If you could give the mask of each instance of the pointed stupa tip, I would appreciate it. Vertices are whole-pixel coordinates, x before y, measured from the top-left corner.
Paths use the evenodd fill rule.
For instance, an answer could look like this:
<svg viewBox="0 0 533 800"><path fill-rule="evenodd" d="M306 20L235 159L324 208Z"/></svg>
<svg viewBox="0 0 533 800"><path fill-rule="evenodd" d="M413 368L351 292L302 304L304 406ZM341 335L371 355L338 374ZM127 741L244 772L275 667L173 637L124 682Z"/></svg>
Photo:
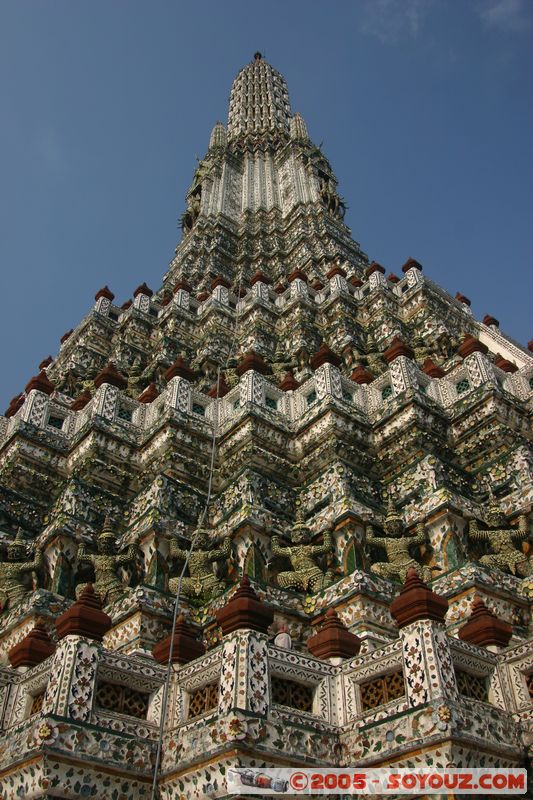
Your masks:
<svg viewBox="0 0 533 800"><path fill-rule="evenodd" d="M225 148L227 141L227 137L226 130L222 122L217 121L215 125L212 130L209 142L209 150L221 148Z"/></svg>
<svg viewBox="0 0 533 800"><path fill-rule="evenodd" d="M300 114L296 112L290 121L290 135L292 140L299 141L308 141L309 138L306 124L304 120Z"/></svg>
<svg viewBox="0 0 533 800"><path fill-rule="evenodd" d="M116 539L113 522L111 517L108 513L105 518L101 531L98 538L101 539Z"/></svg>
<svg viewBox="0 0 533 800"><path fill-rule="evenodd" d="M255 140L269 138L271 142L276 137L286 140L289 130L289 122L291 114L287 85L282 75L265 60L260 52L256 52L253 59L239 72L233 83L230 96L227 132L229 141L239 140L247 136Z"/></svg>

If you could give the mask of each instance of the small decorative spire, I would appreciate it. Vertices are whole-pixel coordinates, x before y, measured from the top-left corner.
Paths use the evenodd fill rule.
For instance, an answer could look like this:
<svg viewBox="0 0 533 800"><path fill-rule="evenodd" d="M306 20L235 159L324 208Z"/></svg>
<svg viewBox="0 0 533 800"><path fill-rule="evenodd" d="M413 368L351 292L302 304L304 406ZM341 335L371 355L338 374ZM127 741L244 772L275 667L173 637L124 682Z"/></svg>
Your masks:
<svg viewBox="0 0 533 800"><path fill-rule="evenodd" d="M415 567L409 567L404 585L400 592L392 602L390 608L391 614L396 621L400 629L418 620L433 620L444 624L445 617L448 607L448 601L430 590L418 575Z"/></svg>
<svg viewBox="0 0 533 800"><path fill-rule="evenodd" d="M224 373L221 373L219 378L218 383L216 382L207 393L209 397L221 399L230 391L230 388L226 381Z"/></svg>
<svg viewBox="0 0 533 800"><path fill-rule="evenodd" d="M177 617L174 633L172 651L172 663L184 664L202 656L205 652L205 647L198 637L199 631L187 622L184 616L181 615ZM168 664L170 653L172 638L172 634L169 634L153 646L152 651L155 660L162 664Z"/></svg>
<svg viewBox="0 0 533 800"><path fill-rule="evenodd" d="M222 149L226 147L227 141L227 137L226 130L223 124L219 121L217 121L211 132L208 149L211 150Z"/></svg>
<svg viewBox="0 0 533 800"><path fill-rule="evenodd" d="M299 113L295 113L290 120L290 136L293 141L298 141L305 142L309 140L308 132L305 121Z"/></svg>
<svg viewBox="0 0 533 800"><path fill-rule="evenodd" d="M363 286L363 282L360 278L356 276L353 276L349 278L349 283L356 288Z"/></svg>
<svg viewBox="0 0 533 800"><path fill-rule="evenodd" d="M512 627L507 623L497 617L485 604L479 595L476 595L472 604L471 612L468 621L459 630L458 635L461 640L485 647L491 646L506 647L512 635Z"/></svg>
<svg viewBox="0 0 533 800"><path fill-rule="evenodd" d="M179 356L170 367L165 371L164 376L165 380L168 381L175 377L180 377L191 382L195 381L196 374L189 366L188 364L182 356Z"/></svg>
<svg viewBox="0 0 533 800"><path fill-rule="evenodd" d="M211 290L213 290L219 286L221 286L230 289L230 282L222 275L218 275L212 280L211 285Z"/></svg>
<svg viewBox="0 0 533 800"><path fill-rule="evenodd" d="M430 377L435 378L440 378L445 375L445 371L434 363L430 357L426 358L422 367L423 372Z"/></svg>
<svg viewBox="0 0 533 800"><path fill-rule="evenodd" d="M246 371L253 370L262 374L266 374L268 372L268 368L261 354L258 353L252 350L243 357L236 368L238 375L242 376Z"/></svg>
<svg viewBox="0 0 533 800"><path fill-rule="evenodd" d="M505 372L509 373L513 373L517 371L518 367L513 363L506 359L499 354L495 360L495 366Z"/></svg>
<svg viewBox="0 0 533 800"><path fill-rule="evenodd" d="M463 359L472 354L478 352L485 354L488 352L487 346L483 344L476 338L467 333L456 350Z"/></svg>
<svg viewBox="0 0 533 800"><path fill-rule="evenodd" d="M335 608L330 608L326 613L320 630L307 640L307 646L312 655L319 659L340 658L344 659L356 656L359 651L361 644L359 637L349 631L338 616Z"/></svg>
<svg viewBox="0 0 533 800"><path fill-rule="evenodd" d="M338 263L334 263L331 267L326 274L327 279L331 279L337 275L339 275L345 278L347 274L345 270Z"/></svg>
<svg viewBox="0 0 533 800"><path fill-rule="evenodd" d="M53 359L51 355L49 355L49 356L42 360L39 365L39 371L44 370L53 363Z"/></svg>
<svg viewBox="0 0 533 800"><path fill-rule="evenodd" d="M284 391L290 391L294 390L298 388L300 384L296 379L292 371L288 371L282 381L279 383L278 388Z"/></svg>
<svg viewBox="0 0 533 800"><path fill-rule="evenodd" d="M127 387L127 380L117 369L115 365L111 360L106 366L94 379L94 384L96 388L100 388L101 385L106 384L112 385L122 390Z"/></svg>
<svg viewBox="0 0 533 800"><path fill-rule="evenodd" d="M250 284L252 287L255 283L260 282L270 285L272 282L270 278L263 273L259 268L255 273L250 280Z"/></svg>
<svg viewBox="0 0 533 800"><path fill-rule="evenodd" d="M306 273L302 270L298 268L294 269L287 277L287 281L290 283L297 279L299 279L306 283L308 282L308 277Z"/></svg>
<svg viewBox="0 0 533 800"><path fill-rule="evenodd" d="M9 650L8 657L10 664L14 667L32 667L39 664L55 652L56 646L50 637L44 623L38 622L35 626L22 640Z"/></svg>
<svg viewBox="0 0 533 800"><path fill-rule="evenodd" d="M112 626L112 620L102 609L102 604L100 598L94 591L93 585L89 583L82 592L78 600L65 612L56 619L56 628L59 640L71 634L95 640L101 641L104 635Z"/></svg>
<svg viewBox="0 0 533 800"><path fill-rule="evenodd" d="M400 356L404 356L410 359L414 359L414 352L412 348L398 336L395 336L392 341L389 347L384 351L383 356L387 363L390 363Z"/></svg>
<svg viewBox="0 0 533 800"><path fill-rule="evenodd" d="M326 363L339 367L342 363L342 359L330 349L324 341L317 352L311 357L310 362L312 369L315 371L321 366Z"/></svg>
<svg viewBox="0 0 533 800"><path fill-rule="evenodd" d="M496 327L499 327L499 320L488 314L486 314L483 318L482 323L488 326Z"/></svg>
<svg viewBox="0 0 533 800"><path fill-rule="evenodd" d="M367 278L376 272L383 274L386 272L385 268L377 262L373 261L365 270L365 274Z"/></svg>
<svg viewBox="0 0 533 800"><path fill-rule="evenodd" d="M184 279L181 279L181 280L177 282L173 289L173 294L175 294L179 291L181 290L185 291L191 294L193 290L189 283Z"/></svg>
<svg viewBox="0 0 533 800"><path fill-rule="evenodd" d="M422 265L417 261L413 258L409 257L402 267L402 271L405 273L412 268L416 268L417 270L422 271L423 269Z"/></svg>
<svg viewBox="0 0 533 800"><path fill-rule="evenodd" d="M152 297L153 293L153 291L149 288L145 282L144 282L136 288L133 294L134 297L136 297L140 294L147 295L145 296Z"/></svg>
<svg viewBox="0 0 533 800"><path fill-rule="evenodd" d="M457 292L455 296L455 300L456 299L460 302L469 307L471 306L471 300L460 292Z"/></svg>
<svg viewBox="0 0 533 800"><path fill-rule="evenodd" d="M248 629L266 633L274 618L273 610L260 601L250 583L248 576L244 575L237 590L230 601L220 609L214 612L218 624L222 629L224 635L240 629Z"/></svg>
<svg viewBox="0 0 533 800"><path fill-rule="evenodd" d="M81 410L91 401L92 397L91 392L87 389L85 389L75 398L70 407L73 410L77 411Z"/></svg>
<svg viewBox="0 0 533 800"><path fill-rule="evenodd" d="M60 339L60 343L63 344L68 340L74 331L74 329L70 329L63 334Z"/></svg>
<svg viewBox="0 0 533 800"><path fill-rule="evenodd" d="M109 289L107 285L98 290L94 297L97 302L101 297L107 299L112 302L115 296Z"/></svg>
<svg viewBox="0 0 533 800"><path fill-rule="evenodd" d="M48 378L45 370L42 370L38 375L31 378L25 388L26 393L28 393L32 390L37 390L47 395L51 395L55 391L55 387Z"/></svg>
<svg viewBox="0 0 533 800"><path fill-rule="evenodd" d="M143 391L138 397L138 401L144 404L148 404L154 401L159 395L157 387L155 383L150 383Z"/></svg>
<svg viewBox="0 0 533 800"><path fill-rule="evenodd" d="M26 397L25 393L20 393L20 394L11 399L8 407L4 415L7 418L14 416L22 406L24 404Z"/></svg>
<svg viewBox="0 0 533 800"><path fill-rule="evenodd" d="M362 365L357 365L351 374L351 380L357 383L362 385L371 383L374 379L374 375Z"/></svg>

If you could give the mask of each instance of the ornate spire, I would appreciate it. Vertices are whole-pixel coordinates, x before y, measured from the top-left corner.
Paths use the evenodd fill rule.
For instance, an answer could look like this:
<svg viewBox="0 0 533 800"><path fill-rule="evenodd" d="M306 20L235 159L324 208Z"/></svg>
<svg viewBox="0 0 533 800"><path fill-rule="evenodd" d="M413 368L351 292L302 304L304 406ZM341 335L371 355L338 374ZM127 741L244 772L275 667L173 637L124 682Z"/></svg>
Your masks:
<svg viewBox="0 0 533 800"><path fill-rule="evenodd" d="M214 150L220 148L224 148L227 143L227 137L226 130L223 124L218 120L212 131L209 142L209 151Z"/></svg>
<svg viewBox="0 0 533 800"><path fill-rule="evenodd" d="M253 60L239 72L233 84L230 97L228 120L228 139L232 141L243 137L277 133L288 134L289 129L290 107L287 85L283 77L263 59L261 53L256 53Z"/></svg>
<svg viewBox="0 0 533 800"><path fill-rule="evenodd" d="M297 113L290 119L290 135L292 140L297 141L308 141L309 137L305 121L299 113Z"/></svg>

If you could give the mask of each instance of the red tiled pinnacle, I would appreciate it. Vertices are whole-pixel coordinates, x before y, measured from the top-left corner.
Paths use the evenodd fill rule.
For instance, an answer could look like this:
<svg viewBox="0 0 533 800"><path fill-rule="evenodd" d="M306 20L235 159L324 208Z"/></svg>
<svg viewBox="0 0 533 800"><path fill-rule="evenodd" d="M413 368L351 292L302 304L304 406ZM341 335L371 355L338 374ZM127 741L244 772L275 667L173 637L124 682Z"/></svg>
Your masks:
<svg viewBox="0 0 533 800"><path fill-rule="evenodd" d="M172 653L171 663L185 664L202 656L205 652L205 646L198 638L198 631L187 623L183 615L180 615L177 619L173 637L171 633L153 646L152 653L156 661L162 664L168 664L170 653L172 638L173 638Z"/></svg>
<svg viewBox="0 0 533 800"><path fill-rule="evenodd" d="M338 616L335 608L330 608L326 613L320 630L313 636L308 639L307 644L308 649L315 657L320 659L339 658L347 658L355 656L359 651L361 644L360 639L349 631Z"/></svg>
<svg viewBox="0 0 533 800"><path fill-rule="evenodd" d="M85 389L75 398L70 407L73 410L77 411L81 410L89 403L92 398L91 392L87 389Z"/></svg>
<svg viewBox="0 0 533 800"><path fill-rule="evenodd" d="M120 389L125 389L127 386L127 380L117 369L113 362L110 361L98 374L94 379L94 384L97 389L104 384L109 384L115 386Z"/></svg>
<svg viewBox="0 0 533 800"><path fill-rule="evenodd" d="M457 351L462 358L465 358L475 352L478 352L486 354L488 350L487 346L483 344L476 338L469 334L466 334L462 341L458 346Z"/></svg>
<svg viewBox="0 0 533 800"><path fill-rule="evenodd" d="M153 295L153 291L149 288L145 282L142 283L142 284L137 287L133 293L133 296L136 297L140 294L146 295L146 296L150 297Z"/></svg>
<svg viewBox="0 0 533 800"><path fill-rule="evenodd" d="M94 591L93 585L89 583L82 592L78 600L65 612L56 619L56 628L59 640L68 635L76 635L101 641L104 635L112 626L112 620L102 609L102 603L99 596Z"/></svg>
<svg viewBox="0 0 533 800"><path fill-rule="evenodd" d="M278 388L284 391L289 391L294 390L298 388L300 384L296 379L292 371L288 371L281 382L279 383Z"/></svg>
<svg viewBox="0 0 533 800"><path fill-rule="evenodd" d="M448 607L448 601L430 590L418 575L415 568L411 567L408 571L404 585L400 592L392 602L390 608L391 614L397 623L400 629L418 620L432 620L443 623Z"/></svg>
<svg viewBox="0 0 533 800"><path fill-rule="evenodd" d="M409 269L414 268L418 269L420 271L424 270L423 269L422 265L417 261L411 257L407 259L407 260L402 267L402 270L405 274Z"/></svg>
<svg viewBox="0 0 533 800"><path fill-rule="evenodd" d="M351 380L359 384L367 384L371 383L374 379L374 375L362 365L357 365L351 374Z"/></svg>
<svg viewBox="0 0 533 800"><path fill-rule="evenodd" d="M459 630L458 634L460 639L481 646L485 646L495 645L501 647L506 647L512 635L512 627L507 623L500 619L488 608L480 597L477 594L473 601L471 613L467 622Z"/></svg>
<svg viewBox="0 0 533 800"><path fill-rule="evenodd" d="M268 368L261 355L253 350L244 355L244 356L239 363L236 368L238 375L242 376L246 371L253 370L262 374L266 374L268 372Z"/></svg>
<svg viewBox="0 0 533 800"><path fill-rule="evenodd" d="M230 388L226 381L224 373L221 373L218 382L215 382L208 392L208 396L212 398L223 398L230 390Z"/></svg>
<svg viewBox="0 0 533 800"><path fill-rule="evenodd" d="M249 577L245 575L241 580L239 587L229 602L223 607L215 612L216 619L222 630L224 635L240 629L249 629L266 633L274 618L273 610L260 601L250 583Z"/></svg>
<svg viewBox="0 0 533 800"><path fill-rule="evenodd" d="M373 261L365 270L365 274L367 278L376 272L383 274L386 272L385 268L377 262Z"/></svg>
<svg viewBox="0 0 533 800"><path fill-rule="evenodd" d="M98 290L94 297L96 301L101 298L107 299L112 302L115 296L109 289L107 285Z"/></svg>
<svg viewBox="0 0 533 800"><path fill-rule="evenodd" d="M9 661L13 667L31 667L35 666L43 661L55 652L56 646L50 637L46 628L43 623L39 622L21 641L9 650L8 655Z"/></svg>
<svg viewBox="0 0 533 800"><path fill-rule="evenodd" d="M253 285L258 282L262 282L266 284L270 284L272 283L271 279L260 270L258 269L255 273L250 280L250 285L254 286Z"/></svg>
<svg viewBox="0 0 533 800"><path fill-rule="evenodd" d="M431 358L427 357L422 367L422 371L427 375L433 378L440 378L445 375L445 371L434 363Z"/></svg>
<svg viewBox="0 0 533 800"><path fill-rule="evenodd" d="M182 356L179 356L170 367L165 371L164 376L167 381L169 381L175 377L180 377L192 383L195 379L196 375Z"/></svg>
<svg viewBox="0 0 533 800"><path fill-rule="evenodd" d="M45 371L43 369L38 375L31 378L25 388L26 393L28 393L34 389L50 396L55 391L55 387L48 378Z"/></svg>
<svg viewBox="0 0 533 800"><path fill-rule="evenodd" d="M4 416L8 418L14 416L24 403L26 398L26 394L22 393L12 398L6 411Z"/></svg>
<svg viewBox="0 0 533 800"><path fill-rule="evenodd" d="M384 351L383 356L388 363L390 363L400 356L404 356L410 359L414 359L414 352L412 348L398 336L395 336L392 341L389 347Z"/></svg>
<svg viewBox="0 0 533 800"><path fill-rule="evenodd" d="M313 370L316 370L325 363L329 363L337 367L342 363L342 359L337 354L333 352L325 342L323 342L318 350L310 359L310 363Z"/></svg>
<svg viewBox="0 0 533 800"><path fill-rule="evenodd" d="M150 383L143 391L137 398L139 402L146 404L153 402L159 395L157 387L155 383Z"/></svg>

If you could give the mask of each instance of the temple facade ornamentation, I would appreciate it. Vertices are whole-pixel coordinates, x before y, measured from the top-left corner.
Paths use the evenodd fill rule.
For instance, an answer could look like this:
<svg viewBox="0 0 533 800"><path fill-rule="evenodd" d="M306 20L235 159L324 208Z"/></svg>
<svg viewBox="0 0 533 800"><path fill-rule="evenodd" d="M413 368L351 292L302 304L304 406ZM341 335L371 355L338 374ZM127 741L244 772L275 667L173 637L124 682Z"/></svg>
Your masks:
<svg viewBox="0 0 533 800"><path fill-rule="evenodd" d="M371 571L383 577L404 582L410 568L414 568L419 575L425 580L430 580L432 576L430 567L421 565L411 554L413 549L427 543L427 536L424 523L418 523L415 534L404 534L404 527L401 519L390 503L384 523L384 536L377 536L372 525L366 525L366 543L380 547L387 553L387 562L375 562L371 564Z"/></svg>
<svg viewBox="0 0 533 800"><path fill-rule="evenodd" d="M225 583L216 577L213 571L213 566L215 562L227 561L231 554L231 541L230 537L225 537L220 548L212 547L208 529L199 528L193 535L195 542L194 550L190 553L185 549L180 548L174 538L170 542L170 553L172 557L182 562L188 560L189 577L183 577L181 581L181 591L185 597L196 598L204 602L223 593L225 588ZM179 576L172 576L169 581L169 590L176 595L180 581Z"/></svg>
<svg viewBox="0 0 533 800"><path fill-rule="evenodd" d="M94 571L95 577L93 584L95 593L99 595L103 604L108 605L123 596L126 591L126 587L116 572L121 567L125 567L133 564L139 551L138 543L131 543L125 553L117 553L116 544L116 535L113 524L107 517L97 540L97 554L87 552L85 543L81 542L78 549L78 561L80 565L87 564L91 565ZM79 597L87 585L86 583L79 583L76 587L76 596Z"/></svg>
<svg viewBox="0 0 533 800"><path fill-rule="evenodd" d="M313 545L309 543L310 531L303 519L301 509L298 509L296 521L290 532L290 538L291 544L286 546L280 544L280 535L273 535L271 541L271 551L273 556L280 556L289 558L293 570L280 572L277 576L277 583L281 588L313 593L326 588L334 582L334 574L332 570L323 570L317 563L317 557L333 554L333 543L331 533L326 530L323 535L323 545Z"/></svg>
<svg viewBox="0 0 533 800"><path fill-rule="evenodd" d="M507 519L496 502L492 497L486 516L487 523L489 527L485 529L479 528L478 523L475 519L470 522L468 536L475 542L486 542L491 550L489 554L482 555L479 560L483 564L491 568L496 568L523 578L529 576L533 573L533 565L530 558L525 555L520 548L521 543L529 537L529 527L527 514L519 515L517 528L504 527Z"/></svg>
<svg viewBox="0 0 533 800"><path fill-rule="evenodd" d="M31 590L24 581L32 572L40 570L43 564L43 551L38 545L35 549L35 558L31 561L26 561L26 544L20 527L13 541L8 544L6 558L0 562L0 611L12 610L16 605L20 603Z"/></svg>
<svg viewBox="0 0 533 800"><path fill-rule="evenodd" d="M385 266L369 259L349 230L339 182L322 148L314 144L301 113L293 113L284 77L257 52L232 82L227 121L215 123L182 202L182 235L161 280L153 273L120 300L104 285L80 323L62 336L56 351L29 370L26 387L12 386L13 399L0 420L0 582L0 768L1 800L95 797L99 800L151 800L156 748L162 741L155 795L160 800L229 800L228 776L242 767L251 778L279 766L427 768L521 767L533 758L533 685L531 531L533 484L527 438L533 386L533 342L525 348L504 334L491 314L477 320L467 296L442 289L430 267L410 257ZM499 500L487 504L487 486Z"/></svg>

